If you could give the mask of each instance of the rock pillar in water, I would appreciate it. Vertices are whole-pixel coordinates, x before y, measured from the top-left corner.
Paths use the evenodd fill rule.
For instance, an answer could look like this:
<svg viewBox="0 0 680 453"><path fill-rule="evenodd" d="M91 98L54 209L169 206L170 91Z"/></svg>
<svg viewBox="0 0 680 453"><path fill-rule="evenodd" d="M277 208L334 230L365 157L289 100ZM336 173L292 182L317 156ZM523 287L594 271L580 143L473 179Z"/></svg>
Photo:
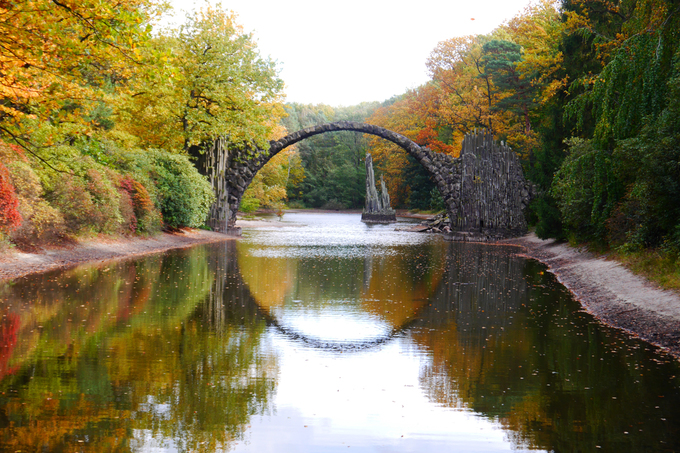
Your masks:
<svg viewBox="0 0 680 453"><path fill-rule="evenodd" d="M389 223L396 222L396 214L390 205L390 199L383 179L381 175L381 193L378 197L376 186L371 154L366 154L366 196L365 207L362 214L362 221L368 223Z"/></svg>

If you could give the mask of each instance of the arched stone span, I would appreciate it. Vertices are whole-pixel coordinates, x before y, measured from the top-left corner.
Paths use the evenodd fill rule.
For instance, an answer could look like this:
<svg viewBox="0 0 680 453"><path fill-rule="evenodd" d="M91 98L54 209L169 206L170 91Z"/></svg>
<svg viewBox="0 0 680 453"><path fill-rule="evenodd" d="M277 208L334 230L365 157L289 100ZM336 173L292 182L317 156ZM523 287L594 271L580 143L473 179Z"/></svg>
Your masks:
<svg viewBox="0 0 680 453"><path fill-rule="evenodd" d="M356 122L342 121L309 127L293 133L279 140L271 141L269 150L259 150L252 159L243 161L232 156L226 164L226 171L220 177L226 188L216 202L209 225L217 231L234 232L237 211L243 194L257 172L277 154L287 147L314 135L337 131L352 131L374 135L395 143L416 159L431 175L444 199L454 233L450 238L462 240L486 240L522 234L527 230L523 212L530 199L531 188L524 178L520 164L511 149L502 143L498 145L487 131L466 136L459 159L440 153L435 153L402 135L378 126Z"/></svg>
<svg viewBox="0 0 680 453"><path fill-rule="evenodd" d="M447 159L454 160L448 156L434 153L427 149L421 147L413 141L402 135L378 126L356 122L342 121L309 127L290 134L282 139L270 142L268 151L260 150L254 158L246 162L232 162L225 176L229 189L229 213L227 227L233 227L236 220L236 213L241 197L257 172L277 154L289 146L312 136L334 131L352 131L374 135L390 141L398 145L411 155L429 171L434 178L438 177L432 162ZM445 186L438 187L443 194L446 190Z"/></svg>

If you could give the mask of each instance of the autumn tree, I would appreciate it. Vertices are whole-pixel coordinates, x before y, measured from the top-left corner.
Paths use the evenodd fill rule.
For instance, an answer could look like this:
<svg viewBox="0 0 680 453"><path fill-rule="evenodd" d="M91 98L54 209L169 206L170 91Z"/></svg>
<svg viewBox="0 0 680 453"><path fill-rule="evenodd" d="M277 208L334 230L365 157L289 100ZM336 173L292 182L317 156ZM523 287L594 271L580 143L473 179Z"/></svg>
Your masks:
<svg viewBox="0 0 680 453"><path fill-rule="evenodd" d="M305 177L305 171L296 145L292 145L279 153L260 169L244 193L241 202L240 209L245 212L251 212L261 207L280 210L288 198L288 188L297 186ZM273 139L277 140L284 137L289 132L280 124L273 132Z"/></svg>
<svg viewBox="0 0 680 453"><path fill-rule="evenodd" d="M42 121L63 126L42 139L42 144L49 145L77 134L86 134L99 127L101 118L95 111L110 99L111 85L125 80L138 60L138 49L148 38L151 30L150 19L158 10L150 0L125 0L114 2L84 1L13 0L0 2L0 134L35 153L31 135Z"/></svg>
<svg viewBox="0 0 680 453"><path fill-rule="evenodd" d="M454 155L457 147L451 143L457 139L456 130L448 126L437 114L439 108L440 90L433 84L428 84L406 93L400 97L387 102L366 121L399 133L411 139L422 146L426 146L436 152L444 152ZM370 149L379 172L385 175L385 180L394 206L422 209L429 209L433 198L437 199L438 193L427 171L401 148L393 143L377 137L371 137L369 141Z"/></svg>
<svg viewBox="0 0 680 453"><path fill-rule="evenodd" d="M188 16L184 25L154 39L145 50L146 62L155 69L150 73L144 71L135 82L134 90L127 99L120 113L121 127L139 137L144 145L188 151L193 147L203 147L219 137L227 138L230 143L239 144L245 143L265 147L272 131L283 112L280 104L283 82L278 78L275 62L261 56L251 35L244 33L233 12L227 12L219 5L204 8Z"/></svg>
<svg viewBox="0 0 680 453"><path fill-rule="evenodd" d="M453 38L440 42L431 53L426 65L433 81L441 90L441 106L439 114L448 125L464 134L477 127L485 128L496 134L498 127L497 122L499 114L493 111L497 98L491 75L484 72L483 45L486 40L484 36L467 36Z"/></svg>
<svg viewBox="0 0 680 453"><path fill-rule="evenodd" d="M188 16L184 25L155 38L145 50L145 61L155 69L151 72L143 71L135 81L133 91L122 103L117 119L120 124L120 133L135 136L139 145L146 147L158 147L191 154L199 159L199 170L210 178L216 200L211 209L208 224L215 229L224 230L230 217L227 187L223 182L226 169L232 159L248 158L260 150L268 150L268 141L283 112L281 103L283 83L278 77L275 62L261 56L251 35L244 33L233 12L226 11L219 5L204 8Z"/></svg>

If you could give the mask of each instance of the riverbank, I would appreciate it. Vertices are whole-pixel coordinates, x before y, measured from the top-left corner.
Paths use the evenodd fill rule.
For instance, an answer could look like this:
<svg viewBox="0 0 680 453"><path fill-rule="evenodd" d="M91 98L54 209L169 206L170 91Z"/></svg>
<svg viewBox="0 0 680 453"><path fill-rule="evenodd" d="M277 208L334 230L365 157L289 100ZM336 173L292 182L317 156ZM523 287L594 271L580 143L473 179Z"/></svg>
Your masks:
<svg viewBox="0 0 680 453"><path fill-rule="evenodd" d="M585 310L610 326L622 329L646 341L663 348L676 358L680 358L680 294L660 288L643 277L635 274L619 263L551 240L541 240L535 234L531 233L525 236L501 241L499 243L523 246L526 256L543 262L562 284L568 288L582 304Z"/></svg>
<svg viewBox="0 0 680 453"><path fill-rule="evenodd" d="M146 238L138 237L122 237L118 238L98 237L93 239L80 241L66 245L44 249L34 252L22 252L14 250L9 250L0 254L0 283L29 275L53 270L70 268L80 264L101 262L163 252L174 249L189 247L194 245L232 240L235 238L223 234L209 231L193 229L185 229L175 233L163 233Z"/></svg>

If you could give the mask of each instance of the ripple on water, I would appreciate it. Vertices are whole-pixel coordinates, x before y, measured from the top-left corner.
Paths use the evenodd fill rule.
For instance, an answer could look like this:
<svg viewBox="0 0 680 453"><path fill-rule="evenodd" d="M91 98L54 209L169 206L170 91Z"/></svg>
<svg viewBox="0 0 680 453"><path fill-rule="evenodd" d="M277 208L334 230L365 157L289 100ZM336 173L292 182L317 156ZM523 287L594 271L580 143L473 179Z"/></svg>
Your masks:
<svg viewBox="0 0 680 453"><path fill-rule="evenodd" d="M369 225L360 221L360 214L327 214L323 216L300 213L291 213L284 216L291 226L265 228L255 232L244 231L243 243L253 246L250 252L252 256L276 258L285 257L301 258L306 257L331 257L354 258L377 254L384 255L397 255L399 247L422 244L442 239L437 236L396 230L397 224L379 225ZM313 223L305 224L313 219ZM320 216L324 220L319 222ZM302 223L305 227L299 228ZM266 234L261 233L266 229Z"/></svg>

